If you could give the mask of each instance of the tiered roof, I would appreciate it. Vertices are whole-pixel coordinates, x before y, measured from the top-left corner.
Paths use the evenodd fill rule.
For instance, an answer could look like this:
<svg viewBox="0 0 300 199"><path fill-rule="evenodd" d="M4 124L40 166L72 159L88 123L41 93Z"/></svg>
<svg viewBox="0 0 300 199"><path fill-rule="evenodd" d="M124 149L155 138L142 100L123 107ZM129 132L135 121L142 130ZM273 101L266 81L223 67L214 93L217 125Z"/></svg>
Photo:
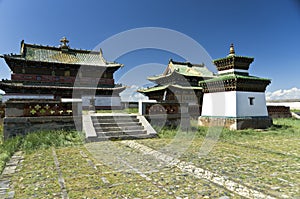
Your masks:
<svg viewBox="0 0 300 199"><path fill-rule="evenodd" d="M170 59L167 69L165 70L163 74L155 76L149 77L148 76L148 80L152 81L156 81L163 78L169 77L175 74L177 74L188 77L201 77L205 79L207 78L211 78L213 77L213 73L207 69L207 67L203 64L192 64L189 62L177 62Z"/></svg>
<svg viewBox="0 0 300 199"><path fill-rule="evenodd" d="M120 67L124 65L114 62L107 62L103 56L102 50L98 51L87 50L75 49L70 48L66 43L69 41L64 38L60 41L63 43L59 47L51 46L47 46L32 44L28 44L23 41L21 43L21 51L19 55L9 54L11 55L4 55L5 60L8 61L12 60L29 61L49 63L65 64L70 65L87 65L91 66L110 67Z"/></svg>
<svg viewBox="0 0 300 199"><path fill-rule="evenodd" d="M148 88L138 90L138 92L143 93L149 93L162 90L169 89L193 90L201 90L202 88L196 85L191 85L191 82L190 82L184 78L196 77L195 78L197 82L201 79L209 79L214 77L214 74L210 71L207 68L204 64L192 64L189 62L177 62L170 59L170 60L166 69L163 74L155 76L149 77L148 76L148 80L152 81L158 84L156 86Z"/></svg>
<svg viewBox="0 0 300 199"><path fill-rule="evenodd" d="M184 90L188 89L193 90L202 90L202 87L196 86L183 86L175 84L169 84L167 85L159 85L152 87L144 89L137 90L139 91L137 92L144 93L149 93L151 92L164 90L168 88L172 90L173 89L180 89Z"/></svg>
<svg viewBox="0 0 300 199"><path fill-rule="evenodd" d="M32 44L28 44L23 41L22 40L21 45L20 54L12 54L0 55L4 59L13 72L15 67L26 66L32 67L33 66L38 67L43 66L47 67L53 65L72 68L73 66L76 70L83 66L99 67L104 70L110 67L113 72L124 65L114 62L108 62L103 56L102 50L98 51L88 50L75 49L71 48L66 44L69 42L65 37L60 40L61 44L57 47L53 46L47 46ZM23 82L16 82L12 80L4 80L0 82L0 89L16 92L16 91L29 90L33 91L36 90L41 89L48 92L54 91L62 94L65 92L72 93L72 91L77 89L81 91L96 90L96 92L103 92L101 91L119 93L123 91L126 87L119 85L113 85L109 86L103 85L95 87L97 88L88 87L81 85L74 87L70 84L66 85L61 83L54 85L50 82L42 83L37 80L27 83Z"/></svg>
<svg viewBox="0 0 300 199"><path fill-rule="evenodd" d="M247 91L260 92L264 92L266 88L271 82L271 80L266 78L262 78L254 76L250 76L248 73L249 65L253 62L254 58L250 57L240 56L235 55L235 51L232 43L230 47L230 52L228 56L224 58L218 59L213 61L215 64L219 72L221 71L225 72L220 74L215 78L203 81L199 81L199 86L203 87L203 92L207 93L210 92L235 91Z"/></svg>

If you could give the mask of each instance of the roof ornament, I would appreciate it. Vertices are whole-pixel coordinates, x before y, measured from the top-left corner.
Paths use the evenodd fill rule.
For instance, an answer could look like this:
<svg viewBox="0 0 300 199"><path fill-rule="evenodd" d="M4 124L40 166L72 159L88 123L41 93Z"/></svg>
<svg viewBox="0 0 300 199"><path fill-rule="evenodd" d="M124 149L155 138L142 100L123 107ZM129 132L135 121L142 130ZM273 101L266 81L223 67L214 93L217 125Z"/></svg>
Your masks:
<svg viewBox="0 0 300 199"><path fill-rule="evenodd" d="M230 51L228 56L232 56L235 55L235 52L233 43L231 43L230 47Z"/></svg>
<svg viewBox="0 0 300 199"><path fill-rule="evenodd" d="M103 52L101 48L100 49L99 54L102 61L106 64L108 63L106 60L103 56Z"/></svg>
<svg viewBox="0 0 300 199"><path fill-rule="evenodd" d="M66 37L64 37L60 40L61 44L60 47L63 48L68 48L70 47L66 44L69 43L69 39L68 41Z"/></svg>

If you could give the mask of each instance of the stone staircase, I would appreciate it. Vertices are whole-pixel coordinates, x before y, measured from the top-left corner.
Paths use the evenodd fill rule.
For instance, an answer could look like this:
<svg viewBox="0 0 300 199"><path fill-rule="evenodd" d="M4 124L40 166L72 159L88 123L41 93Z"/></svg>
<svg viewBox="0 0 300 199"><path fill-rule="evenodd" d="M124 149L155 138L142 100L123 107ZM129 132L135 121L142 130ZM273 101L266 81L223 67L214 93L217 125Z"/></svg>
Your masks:
<svg viewBox="0 0 300 199"><path fill-rule="evenodd" d="M149 138L153 138L157 136L156 132L154 130L151 126L143 116L134 115L130 114L98 114L96 115L91 115L91 121L95 132L95 136L87 136L87 141L94 141L117 140L141 139Z"/></svg>

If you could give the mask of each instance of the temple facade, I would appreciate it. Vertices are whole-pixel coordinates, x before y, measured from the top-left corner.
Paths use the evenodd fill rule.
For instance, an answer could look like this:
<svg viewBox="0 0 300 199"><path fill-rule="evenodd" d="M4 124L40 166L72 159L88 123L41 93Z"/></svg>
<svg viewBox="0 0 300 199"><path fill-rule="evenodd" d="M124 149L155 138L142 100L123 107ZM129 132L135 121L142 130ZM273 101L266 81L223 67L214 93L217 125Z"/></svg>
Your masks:
<svg viewBox="0 0 300 199"><path fill-rule="evenodd" d="M155 100L159 102L182 103L188 103L190 111L188 112L196 114L201 114L201 110L202 100L203 95L202 88L198 86L198 82L203 80L207 80L213 78L213 73L207 69L207 67L203 64L192 64L188 62L176 62L171 59L168 64L163 74L155 76L149 77L147 79L157 84L154 86L149 88L137 90L141 93L147 96L151 99Z"/></svg>
<svg viewBox="0 0 300 199"><path fill-rule="evenodd" d="M218 72L218 76L209 80L199 82L199 86L202 87L204 92L202 114L199 120L199 125L206 126L225 126L231 129L260 128L266 128L272 125L272 120L268 115L265 97L265 91L267 86L271 83L270 79L260 78L261 77L250 76L248 70L251 63L252 63L255 58L236 55L233 44L230 47L230 52L227 57L219 59L213 61L217 68Z"/></svg>
<svg viewBox="0 0 300 199"><path fill-rule="evenodd" d="M73 98L81 98L83 101L83 106L89 106L89 98L94 98L96 108L103 109L107 109L120 106L120 100L119 93L123 91L125 87L121 85L116 85L113 76L114 72L124 65L114 62L108 62L103 56L102 50L98 51L75 49L70 48L69 41L65 38L61 38L59 47L38 45L32 44L27 44L22 40L20 54L10 54L0 55L2 56L12 72L11 76L11 80L4 80L0 81L0 88L6 93L3 97L3 101L14 98L37 99L52 99Z"/></svg>

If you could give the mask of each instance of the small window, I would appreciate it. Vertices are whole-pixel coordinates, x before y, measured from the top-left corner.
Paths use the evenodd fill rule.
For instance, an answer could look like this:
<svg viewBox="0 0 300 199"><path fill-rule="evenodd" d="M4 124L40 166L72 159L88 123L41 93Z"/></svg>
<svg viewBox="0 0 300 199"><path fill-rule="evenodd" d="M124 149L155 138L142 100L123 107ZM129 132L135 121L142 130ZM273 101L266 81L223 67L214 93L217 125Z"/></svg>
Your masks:
<svg viewBox="0 0 300 199"><path fill-rule="evenodd" d="M52 76L55 76L55 72L54 69L51 73Z"/></svg>
<svg viewBox="0 0 300 199"><path fill-rule="evenodd" d="M36 76L36 80L39 81L41 81L41 76Z"/></svg>
<svg viewBox="0 0 300 199"><path fill-rule="evenodd" d="M70 77L70 71L68 69L66 72L65 70L64 76L68 77L69 75Z"/></svg>
<svg viewBox="0 0 300 199"><path fill-rule="evenodd" d="M256 98L252 97L249 97L249 103L250 105L254 105L254 99Z"/></svg>

